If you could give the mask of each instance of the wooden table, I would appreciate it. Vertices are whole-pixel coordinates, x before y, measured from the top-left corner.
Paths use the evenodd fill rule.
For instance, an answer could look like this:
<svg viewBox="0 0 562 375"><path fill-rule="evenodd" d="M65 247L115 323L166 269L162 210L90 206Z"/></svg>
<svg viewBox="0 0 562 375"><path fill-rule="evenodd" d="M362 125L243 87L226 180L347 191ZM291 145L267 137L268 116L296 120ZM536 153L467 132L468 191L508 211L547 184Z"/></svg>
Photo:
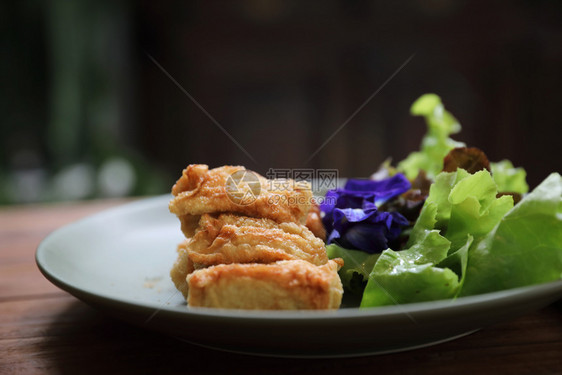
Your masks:
<svg viewBox="0 0 562 375"><path fill-rule="evenodd" d="M0 208L0 374L57 373L81 374L88 373L126 374L163 373L203 373L286 374L295 373L318 374L340 373L353 374L417 373L439 374L471 374L494 373L519 374L562 374L562 301L558 302L540 311L480 331L460 339L427 348L393 354L345 359L288 359L257 357L215 351L195 346L109 318L49 283L38 270L33 258L37 245L51 231L74 220L125 202L116 200L84 203Z"/></svg>

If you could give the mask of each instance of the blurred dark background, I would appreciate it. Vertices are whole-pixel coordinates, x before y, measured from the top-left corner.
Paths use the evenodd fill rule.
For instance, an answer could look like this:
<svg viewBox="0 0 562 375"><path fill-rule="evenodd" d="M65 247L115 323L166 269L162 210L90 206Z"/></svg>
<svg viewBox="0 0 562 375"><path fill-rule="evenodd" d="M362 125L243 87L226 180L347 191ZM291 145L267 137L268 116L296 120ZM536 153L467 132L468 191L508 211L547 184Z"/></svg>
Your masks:
<svg viewBox="0 0 562 375"><path fill-rule="evenodd" d="M212 167L237 163L264 174L270 168L338 168L341 176L368 176L389 156L396 162L418 147L426 126L421 119L409 116L409 105L424 92L436 92L464 127L454 138L485 150L491 160L511 159L516 166L525 166L532 188L553 171L562 171L559 128L562 105L562 1L462 1L442 0L399 2L262 0L222 1L27 1L0 2L1 35L0 84L0 204L167 193L183 167L191 163L206 163ZM414 53L414 58L309 162L309 157ZM252 157L253 161L173 82L155 61L203 107Z"/></svg>

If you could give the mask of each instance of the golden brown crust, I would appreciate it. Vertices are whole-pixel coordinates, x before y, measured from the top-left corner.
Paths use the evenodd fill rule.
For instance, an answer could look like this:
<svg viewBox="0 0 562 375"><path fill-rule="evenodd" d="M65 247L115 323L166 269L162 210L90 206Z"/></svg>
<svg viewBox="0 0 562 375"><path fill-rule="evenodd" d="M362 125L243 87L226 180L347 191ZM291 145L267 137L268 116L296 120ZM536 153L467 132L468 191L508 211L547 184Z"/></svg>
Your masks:
<svg viewBox="0 0 562 375"><path fill-rule="evenodd" d="M290 260L301 259L316 265L322 265L328 262L325 247L323 241L316 237L303 225L295 223L277 223L271 220L254 218L232 214L221 214L217 215L203 214L201 218L194 236L178 245L178 257L170 273L173 281L177 288L187 297L188 287L185 280L188 274L194 270L220 264L243 263L271 263L282 260Z"/></svg>
<svg viewBox="0 0 562 375"><path fill-rule="evenodd" d="M254 218L232 214L226 214L212 215L206 214L201 217L198 229L188 246L189 257L197 268L219 264L238 263L272 263L280 260L301 259L317 265L325 264L328 260L323 241L316 237L303 225L295 223L277 223L272 220L263 218Z"/></svg>
<svg viewBox="0 0 562 375"><path fill-rule="evenodd" d="M324 241L326 240L326 230L323 224L321 217L320 210L319 206L315 203L313 203L308 213L305 226L317 237Z"/></svg>
<svg viewBox="0 0 562 375"><path fill-rule="evenodd" d="M173 198L169 205L170 211L179 217L181 228L187 239L177 247L178 257L170 272L172 280L191 306L246 309L334 309L340 306L343 290L337 270L344 264L342 259L328 260L323 240L326 234L321 220L318 206L313 204L310 186L306 183L296 183L291 180L268 180L239 166L225 166L209 170L208 165L196 164L187 167L172 189Z"/></svg>
<svg viewBox="0 0 562 375"><path fill-rule="evenodd" d="M177 258L170 272L170 276L174 284L178 290L182 293L186 299L188 295L188 285L186 279L187 275L194 271L194 266L192 262L188 256L187 245L189 241L188 239L177 246Z"/></svg>
<svg viewBox="0 0 562 375"><path fill-rule="evenodd" d="M269 180L254 172L250 172L257 180L252 184L241 184L235 186L229 177L236 173L245 171L244 167L238 166L225 166L209 170L207 165L199 164L192 164L183 170L182 176L175 184L172 189L173 198L169 205L170 211L178 216L182 222L182 229L188 238L194 231L192 216L198 216L205 213L232 212L242 214L247 216L268 218L278 222L291 222L304 223L309 210L312 197L310 185L305 182L295 182L291 180L281 183L277 180ZM239 195L252 194L253 199L234 202L232 189L239 189ZM227 194L227 184L230 188Z"/></svg>
<svg viewBox="0 0 562 375"><path fill-rule="evenodd" d="M302 260L290 260L267 264L239 264L219 265L195 271L188 276L189 291L188 302L189 306L241 309L262 309L266 310L281 309L335 309L339 307L343 293L342 285L337 272L341 263L331 260L323 266L317 266Z"/></svg>

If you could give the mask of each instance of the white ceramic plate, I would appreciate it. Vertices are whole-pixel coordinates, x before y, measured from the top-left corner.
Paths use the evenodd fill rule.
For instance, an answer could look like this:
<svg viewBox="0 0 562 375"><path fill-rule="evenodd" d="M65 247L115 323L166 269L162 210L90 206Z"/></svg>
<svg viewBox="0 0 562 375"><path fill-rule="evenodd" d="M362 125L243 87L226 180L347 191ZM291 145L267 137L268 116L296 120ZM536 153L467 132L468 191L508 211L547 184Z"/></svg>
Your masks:
<svg viewBox="0 0 562 375"><path fill-rule="evenodd" d="M36 261L41 271L51 282L87 303L116 317L145 328L159 331L204 346L233 351L265 355L305 357L352 356L399 351L428 345L452 339L472 332L483 327L541 308L562 297L562 281L451 300L364 309L350 307L332 311L246 311L188 308L181 294L176 291L168 275L176 256L175 247L182 239L179 222L168 210L167 206L170 196L161 196L135 202L103 212L64 227L52 233L40 245L36 254Z"/></svg>

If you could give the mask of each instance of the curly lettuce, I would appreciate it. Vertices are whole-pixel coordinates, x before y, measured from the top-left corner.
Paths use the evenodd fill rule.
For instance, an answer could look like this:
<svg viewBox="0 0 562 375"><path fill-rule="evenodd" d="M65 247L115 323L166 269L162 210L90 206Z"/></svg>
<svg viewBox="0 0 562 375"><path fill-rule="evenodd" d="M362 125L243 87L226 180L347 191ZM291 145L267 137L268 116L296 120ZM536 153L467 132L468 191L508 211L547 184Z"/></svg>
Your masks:
<svg viewBox="0 0 562 375"><path fill-rule="evenodd" d="M436 229L451 242L451 251L457 250L465 244L467 235L472 235L476 240L490 232L501 219L513 206L513 198L509 196L496 197L498 192L495 182L489 172L484 170L471 174L462 169L458 169L455 173L441 172L430 189L430 193L425 203L419 218L413 228L408 245L412 245L419 241L426 231Z"/></svg>
<svg viewBox="0 0 562 375"><path fill-rule="evenodd" d="M456 297L462 284L462 278L463 268L466 263L466 252L472 241L472 237L467 237L466 245L450 256L447 255L451 243L436 231L432 231L427 233L422 242L418 243L406 250L399 251L387 250L381 254L371 273L361 301L361 307L368 307L399 304L444 299ZM454 263L454 267L446 267L441 263ZM458 273L453 268L457 269Z"/></svg>
<svg viewBox="0 0 562 375"><path fill-rule="evenodd" d="M461 163L443 173L443 159L452 150L465 145L452 139L450 135L460 131L460 124L444 107L439 97L434 94L425 94L411 106L411 114L425 117L428 132L423 138L420 151L411 153L390 175L401 172L411 181L422 171L433 181L426 200L413 227L406 230L409 238L404 250L385 249L382 253L372 255L334 245L327 246L329 257L344 257L345 264L340 273L345 289L357 294L363 292L361 307L368 307L454 298L562 279L562 177L555 172L514 206L514 198L518 201L529 189L524 168L515 168L509 160L492 163L482 170L474 168L468 173Z"/></svg>
<svg viewBox="0 0 562 375"><path fill-rule="evenodd" d="M460 294L462 296L477 294L552 281L562 278L562 176L557 173L552 173L538 186L511 210L490 233L476 243L470 250L464 286Z"/></svg>
<svg viewBox="0 0 562 375"><path fill-rule="evenodd" d="M490 165L494 179L500 192L509 192L523 194L528 193L529 187L526 181L526 172L522 167L515 168L510 160L501 160L503 161L490 163Z"/></svg>
<svg viewBox="0 0 562 375"><path fill-rule="evenodd" d="M496 185L490 173L485 170L471 174L460 168L455 172L443 172L438 175L416 223L412 229L406 250L399 251L387 250L382 253L369 276L360 307L366 307L452 298L459 296L464 283L470 248L475 241L479 241L487 235L513 206L513 200L511 196L496 197L497 193Z"/></svg>
<svg viewBox="0 0 562 375"><path fill-rule="evenodd" d="M439 96L435 94L425 94L416 100L412 105L410 111L412 115L423 116L427 125L427 132L422 140L420 150L409 154L407 158L400 162L397 167L398 171L402 172L410 179L414 179L420 170L424 170L428 177L433 178L443 169L443 160L449 151L457 147L465 147L464 143L455 141L448 136L457 133L461 130L460 124L450 112L446 111Z"/></svg>

